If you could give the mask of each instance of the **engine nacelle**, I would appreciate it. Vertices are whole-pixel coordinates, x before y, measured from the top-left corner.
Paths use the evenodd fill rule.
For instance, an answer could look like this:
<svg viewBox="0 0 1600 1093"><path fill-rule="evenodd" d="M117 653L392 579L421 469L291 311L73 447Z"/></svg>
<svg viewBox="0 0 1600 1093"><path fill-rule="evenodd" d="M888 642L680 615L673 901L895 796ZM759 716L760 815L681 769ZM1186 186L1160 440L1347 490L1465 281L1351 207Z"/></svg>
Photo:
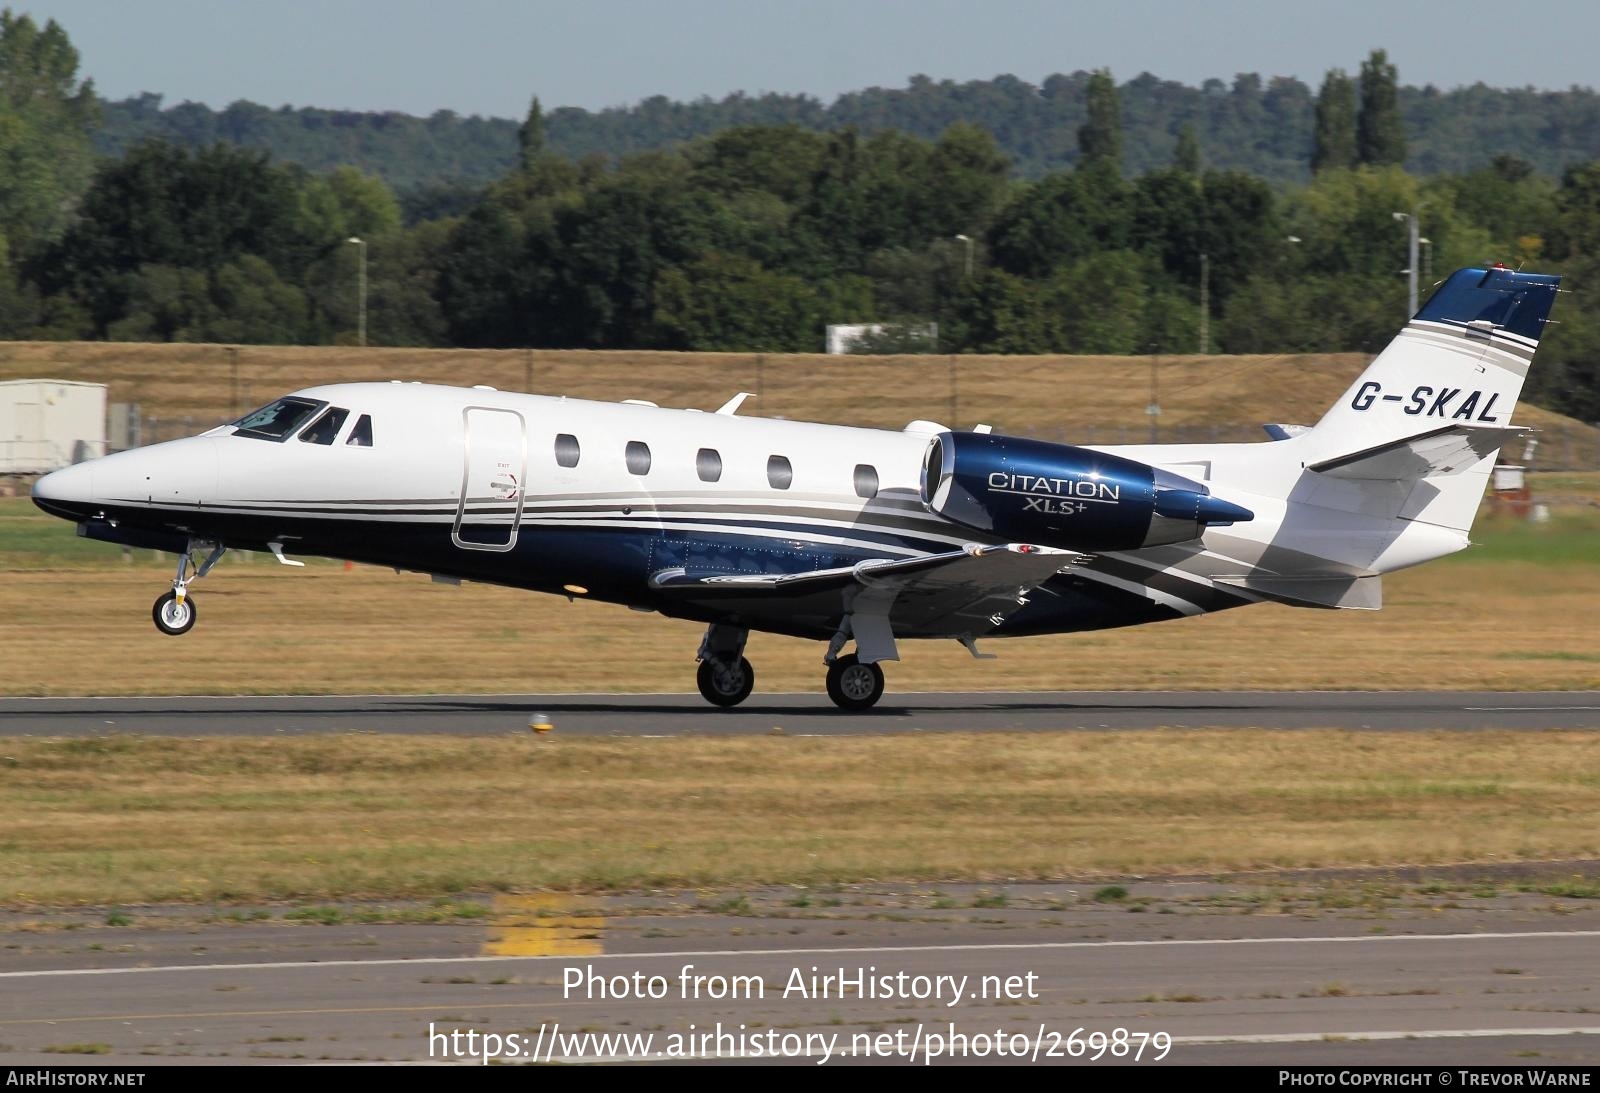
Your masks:
<svg viewBox="0 0 1600 1093"><path fill-rule="evenodd" d="M1211 496L1206 485L1138 461L1074 446L982 433L944 432L931 441L922 476L922 499L929 509L959 524L1016 541L1084 551L1123 550L1196 540L1208 526L1253 520L1252 511Z"/></svg>

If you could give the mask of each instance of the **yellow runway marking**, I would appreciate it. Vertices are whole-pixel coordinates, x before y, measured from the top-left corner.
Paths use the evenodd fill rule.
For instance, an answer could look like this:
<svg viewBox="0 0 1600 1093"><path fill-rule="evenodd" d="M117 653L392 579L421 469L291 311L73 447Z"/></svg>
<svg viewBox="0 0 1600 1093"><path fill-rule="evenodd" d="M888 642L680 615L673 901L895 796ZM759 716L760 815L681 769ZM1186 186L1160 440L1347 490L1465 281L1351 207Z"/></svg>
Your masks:
<svg viewBox="0 0 1600 1093"><path fill-rule="evenodd" d="M571 914L578 900L574 896L556 893L542 893L529 895L501 895L494 898L491 907L491 926L480 954L487 956L594 956L603 954L603 917Z"/></svg>

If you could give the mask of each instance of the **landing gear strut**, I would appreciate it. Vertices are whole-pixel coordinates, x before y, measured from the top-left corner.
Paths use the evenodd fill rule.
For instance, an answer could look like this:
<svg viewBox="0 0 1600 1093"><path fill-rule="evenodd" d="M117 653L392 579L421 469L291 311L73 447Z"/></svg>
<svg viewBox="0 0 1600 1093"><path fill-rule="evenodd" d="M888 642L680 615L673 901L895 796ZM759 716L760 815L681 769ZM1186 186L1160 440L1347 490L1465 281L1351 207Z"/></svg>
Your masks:
<svg viewBox="0 0 1600 1093"><path fill-rule="evenodd" d="M698 655L697 685L703 697L714 705L726 708L735 706L744 701L753 690L755 674L750 662L742 655L749 629L723 624L711 624L703 640Z"/></svg>
<svg viewBox="0 0 1600 1093"><path fill-rule="evenodd" d="M152 618L158 630L169 636L179 636L191 630L197 619L197 611L194 602L188 595L188 584L206 575L221 557L226 549L222 544L192 539L179 557L176 575L172 584L172 590L158 598L152 608ZM202 548L209 548L209 552L190 577L193 552Z"/></svg>

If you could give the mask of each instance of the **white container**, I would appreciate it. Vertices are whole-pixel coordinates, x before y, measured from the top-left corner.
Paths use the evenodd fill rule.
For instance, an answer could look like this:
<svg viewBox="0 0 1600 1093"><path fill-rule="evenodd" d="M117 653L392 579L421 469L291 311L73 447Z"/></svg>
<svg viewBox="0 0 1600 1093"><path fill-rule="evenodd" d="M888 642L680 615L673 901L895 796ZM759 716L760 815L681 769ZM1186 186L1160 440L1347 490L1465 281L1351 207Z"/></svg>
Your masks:
<svg viewBox="0 0 1600 1093"><path fill-rule="evenodd" d="M64 380L16 380L0 382L0 474L41 474L106 454L106 385Z"/></svg>

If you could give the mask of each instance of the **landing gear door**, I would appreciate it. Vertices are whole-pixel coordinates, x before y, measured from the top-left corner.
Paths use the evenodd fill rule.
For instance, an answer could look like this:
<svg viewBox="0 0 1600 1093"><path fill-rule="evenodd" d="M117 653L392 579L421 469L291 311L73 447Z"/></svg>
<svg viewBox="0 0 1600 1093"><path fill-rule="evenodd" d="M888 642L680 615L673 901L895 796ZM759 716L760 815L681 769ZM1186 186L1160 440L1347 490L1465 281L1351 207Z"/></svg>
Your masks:
<svg viewBox="0 0 1600 1093"><path fill-rule="evenodd" d="M463 469L460 499L451 538L462 549L505 552L514 548L524 505L527 464L526 426L523 416L515 411L489 407L464 408Z"/></svg>

